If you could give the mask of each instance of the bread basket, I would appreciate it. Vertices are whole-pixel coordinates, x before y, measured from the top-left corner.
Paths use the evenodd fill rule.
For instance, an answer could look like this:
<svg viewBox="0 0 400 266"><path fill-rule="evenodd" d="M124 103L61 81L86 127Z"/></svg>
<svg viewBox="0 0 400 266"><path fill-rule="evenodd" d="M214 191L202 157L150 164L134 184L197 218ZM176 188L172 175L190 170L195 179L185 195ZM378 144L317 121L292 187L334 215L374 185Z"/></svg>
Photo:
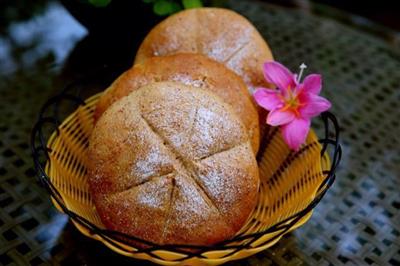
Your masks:
<svg viewBox="0 0 400 266"><path fill-rule="evenodd" d="M93 114L96 103L101 93L84 100L71 93L72 86L68 86L63 92L48 100L43 107L32 132L31 141L33 157L38 176L43 186L47 189L56 208L69 216L72 222L81 233L102 243L119 254L138 259L148 260L161 265L217 265L247 257L264 250L273 245L285 234L304 224L311 216L313 208L317 205L334 181L336 169L341 157L341 149L339 143L339 128L336 118L330 113L326 112L321 115L323 136L319 140L312 129L306 142L298 152L289 151L277 128L270 128L263 138L257 159L259 164L261 181L257 206L245 225L233 238L212 246L158 245L130 236L104 228L88 192L88 185L86 181L86 150L93 125ZM64 121L60 120L60 105L72 103L76 108ZM149 248L138 248L128 244L130 239L146 244Z"/></svg>

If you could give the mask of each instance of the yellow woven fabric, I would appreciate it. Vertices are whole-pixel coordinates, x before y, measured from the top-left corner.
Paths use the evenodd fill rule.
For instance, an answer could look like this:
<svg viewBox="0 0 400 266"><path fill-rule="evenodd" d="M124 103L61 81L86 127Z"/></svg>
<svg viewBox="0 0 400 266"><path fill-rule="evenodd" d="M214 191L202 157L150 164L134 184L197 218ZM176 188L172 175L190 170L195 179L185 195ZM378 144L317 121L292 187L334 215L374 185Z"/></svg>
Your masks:
<svg viewBox="0 0 400 266"><path fill-rule="evenodd" d="M259 162L261 182L258 204L248 221L238 234L243 235L250 234L262 231L304 209L314 198L321 183L325 177L322 170L328 170L330 166L328 155L320 156L321 148L315 133L311 131L304 146L297 152L293 152L288 149L277 129L272 129L266 137L268 141L264 155ZM104 228L89 194L86 173L86 151L89 137L93 127L93 112L100 94L98 94L86 100L86 105L80 107L66 119L63 122L59 128L59 136L55 132L49 140L47 147L51 149L50 158L46 166L46 172L53 184L60 193L67 208L101 228ZM193 257L182 260L188 256L184 253L161 250L152 251L157 257L150 256L147 252L136 253L117 248L106 241L98 235L92 233L86 228L74 222L78 230L87 236L100 241L115 251L123 255L141 259L149 260L162 265L218 265L233 260L245 258L263 250L275 244L281 237L278 237L271 242L265 243L280 232L275 232L264 235L248 247L233 253L236 248L204 252L202 258ZM297 222L291 229L292 230L305 223L310 218L311 212ZM250 240L242 240L230 245L245 245ZM136 251L135 247L127 247L121 243L127 250ZM61 211L60 205L53 201L57 208Z"/></svg>

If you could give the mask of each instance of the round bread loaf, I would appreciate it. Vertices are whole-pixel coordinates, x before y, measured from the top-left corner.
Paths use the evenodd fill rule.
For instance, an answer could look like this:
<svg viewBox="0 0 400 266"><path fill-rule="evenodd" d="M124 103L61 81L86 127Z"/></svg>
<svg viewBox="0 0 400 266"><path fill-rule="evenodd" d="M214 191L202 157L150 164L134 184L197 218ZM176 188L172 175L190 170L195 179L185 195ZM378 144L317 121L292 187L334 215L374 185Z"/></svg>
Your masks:
<svg viewBox="0 0 400 266"><path fill-rule="evenodd" d="M89 141L88 158L88 173L91 194L100 217L107 228L118 231L160 244L178 244L209 245L231 237L243 226L256 204L259 183L258 168L246 130L231 108L212 93L174 82L159 82L142 87L116 102L102 115L95 127Z"/></svg>
<svg viewBox="0 0 400 266"><path fill-rule="evenodd" d="M96 121L101 115L111 104L135 90L145 85L159 81L177 81L194 87L203 88L213 92L225 102L232 106L235 112L240 118L247 130L250 137L254 153L257 153L259 145L260 133L257 109L253 106L251 97L242 79L222 64L199 54L177 54L175 55L160 57L154 57L147 60L142 64L138 64L121 75L104 93L97 104L94 116Z"/></svg>
<svg viewBox="0 0 400 266"><path fill-rule="evenodd" d="M153 28L143 41L136 55L135 64L144 62L147 59L154 56L163 56L171 54L186 52L203 54L215 60L223 63L229 68L241 76L251 91L256 87L266 87L262 66L265 61L274 59L268 46L262 37L256 29L247 19L235 12L227 9L215 8L198 8L185 10L169 17Z"/></svg>

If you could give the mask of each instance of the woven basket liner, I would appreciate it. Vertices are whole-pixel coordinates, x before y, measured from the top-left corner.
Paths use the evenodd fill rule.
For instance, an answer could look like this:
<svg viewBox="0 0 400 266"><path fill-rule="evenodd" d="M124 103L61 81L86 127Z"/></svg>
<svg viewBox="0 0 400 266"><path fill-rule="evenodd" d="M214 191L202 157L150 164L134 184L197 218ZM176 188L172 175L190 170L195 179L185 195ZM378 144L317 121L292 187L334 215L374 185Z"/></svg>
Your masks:
<svg viewBox="0 0 400 266"><path fill-rule="evenodd" d="M102 242L117 253L139 259L143 259L164 265L218 265L233 260L244 258L266 249L274 244L286 233L304 224L311 217L311 210L300 217L289 218L306 208L315 197L326 177L331 167L329 157L326 152L321 158L321 146L315 133L311 130L305 143L299 151L293 152L288 149L277 129L272 129L264 138L264 151L262 157L258 158L261 182L257 206L247 222L237 234L233 241L228 241L193 254L185 249L167 246L163 247L155 246L149 249L140 250L116 240L117 238L92 230L84 224L88 222L100 228L105 229L90 197L86 173L88 140L93 127L93 111L101 94L97 94L85 101L85 105L78 107L74 113L67 117L49 139L47 146L50 150L45 172L50 178L52 190L56 190L62 202L56 200L52 197L54 205L62 212L69 210L72 221L79 231L85 235ZM281 230L276 229L268 233L268 229L284 220ZM267 230L261 237L247 237ZM84 219L74 219L71 213L78 215ZM291 223L290 227L284 226Z"/></svg>

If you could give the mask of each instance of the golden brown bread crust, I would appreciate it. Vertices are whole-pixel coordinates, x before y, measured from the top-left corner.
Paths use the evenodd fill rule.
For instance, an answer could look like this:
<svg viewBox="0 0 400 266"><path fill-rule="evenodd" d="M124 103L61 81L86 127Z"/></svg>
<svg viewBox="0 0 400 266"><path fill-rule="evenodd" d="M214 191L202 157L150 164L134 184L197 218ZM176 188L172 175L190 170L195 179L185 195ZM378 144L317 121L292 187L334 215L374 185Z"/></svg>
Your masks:
<svg viewBox="0 0 400 266"><path fill-rule="evenodd" d="M204 54L211 58L223 63L243 78L251 91L255 88L266 85L263 75L262 64L268 60L273 60L272 54L267 44L257 30L247 19L235 12L230 10L218 8L201 8L185 10L169 17L153 28L143 41L136 55L135 64L142 63L149 58L155 56L163 56L171 54L186 52Z"/></svg>
<svg viewBox="0 0 400 266"><path fill-rule="evenodd" d="M241 228L256 204L259 181L257 165L246 130L231 108L212 93L174 82L161 82L151 84L137 90L116 102L101 116L92 133L88 152L89 160L88 170L90 190L100 217L107 228L118 231L160 244L182 244L209 245L231 237Z"/></svg>
<svg viewBox="0 0 400 266"><path fill-rule="evenodd" d="M199 54L178 54L162 57L156 57L150 58L142 64L138 64L121 75L100 98L96 108L94 116L96 121L101 115L111 104L135 90L145 85L159 81L175 81L196 87L203 88L213 92L225 102L231 105L236 113L242 121L247 129L252 142L254 153L258 152L260 133L257 111L252 103L252 99L244 83L240 77L220 63Z"/></svg>

